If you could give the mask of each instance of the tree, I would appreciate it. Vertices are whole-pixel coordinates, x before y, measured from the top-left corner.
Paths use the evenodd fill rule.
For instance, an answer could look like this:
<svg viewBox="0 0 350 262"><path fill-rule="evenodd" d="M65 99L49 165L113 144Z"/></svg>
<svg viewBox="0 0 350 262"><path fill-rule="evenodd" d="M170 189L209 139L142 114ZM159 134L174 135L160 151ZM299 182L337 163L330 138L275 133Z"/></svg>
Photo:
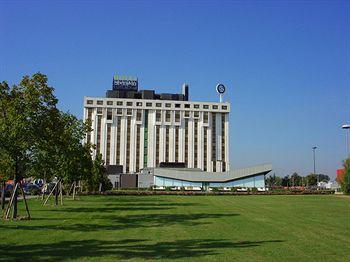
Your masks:
<svg viewBox="0 0 350 262"><path fill-rule="evenodd" d="M55 187L55 204L58 205L58 191L59 193L61 183L71 184L73 182L84 179L91 174L92 165L91 150L92 145L88 143L84 144L81 143L87 131L91 131L90 123L84 123L71 114L60 112L57 117L56 124L57 128L48 141L51 141L50 145L45 146L39 149L37 156L39 157L36 166L45 171L46 178L57 178L57 183L60 184ZM51 163L48 165L45 163Z"/></svg>
<svg viewBox="0 0 350 262"><path fill-rule="evenodd" d="M288 175L282 178L282 186L287 187L291 186L290 185L290 179Z"/></svg>
<svg viewBox="0 0 350 262"><path fill-rule="evenodd" d="M282 179L274 174L272 175L270 175L266 180L267 186L270 188L278 186L281 186L282 182Z"/></svg>
<svg viewBox="0 0 350 262"><path fill-rule="evenodd" d="M37 73L31 77L25 76L18 85L14 85L11 89L6 82L0 83L0 133L5 135L0 135L0 151L7 155L9 160L6 168L10 169L13 175L14 183L17 183L26 176L26 171L33 159L36 149L40 143L44 140L45 134L50 128L52 122L51 116L58 111L56 107L57 100L53 94L53 88L47 85L47 78L44 74ZM13 218L17 218L17 193L15 189L13 205Z"/></svg>
<svg viewBox="0 0 350 262"><path fill-rule="evenodd" d="M291 175L290 180L290 182L292 186L301 186L302 184L302 177L298 175L299 174L295 172Z"/></svg>
<svg viewBox="0 0 350 262"><path fill-rule="evenodd" d="M322 174L318 174L319 180L321 182L326 182L330 181L330 177L327 175Z"/></svg>
<svg viewBox="0 0 350 262"><path fill-rule="evenodd" d="M312 173L307 176L306 177L307 185L310 186L317 186L317 180L318 182L317 174L314 174Z"/></svg>
<svg viewBox="0 0 350 262"><path fill-rule="evenodd" d="M5 151L0 149L0 173L1 193L1 209L5 209L5 195L6 181L11 178L12 172L12 167L13 165L9 156Z"/></svg>
<svg viewBox="0 0 350 262"><path fill-rule="evenodd" d="M350 157L343 162L344 171L343 174L342 179L339 179L340 185L342 190L344 194L350 194Z"/></svg>
<svg viewBox="0 0 350 262"><path fill-rule="evenodd" d="M106 174L106 169L104 166L104 162L101 154L97 154L93 162L93 165L91 175L87 180L88 184L88 190L91 192L104 191L112 188L112 185Z"/></svg>

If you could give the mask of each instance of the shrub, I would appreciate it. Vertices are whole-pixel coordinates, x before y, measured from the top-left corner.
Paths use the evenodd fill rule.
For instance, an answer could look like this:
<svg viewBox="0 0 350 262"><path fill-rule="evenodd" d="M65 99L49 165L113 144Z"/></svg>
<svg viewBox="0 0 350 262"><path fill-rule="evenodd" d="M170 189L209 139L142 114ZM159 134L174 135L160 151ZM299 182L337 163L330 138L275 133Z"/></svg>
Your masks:
<svg viewBox="0 0 350 262"><path fill-rule="evenodd" d="M237 192L237 189L239 188L233 187L231 187L231 192Z"/></svg>
<svg viewBox="0 0 350 262"><path fill-rule="evenodd" d="M255 187L254 186L251 190L251 191L253 194L258 193L258 189Z"/></svg>

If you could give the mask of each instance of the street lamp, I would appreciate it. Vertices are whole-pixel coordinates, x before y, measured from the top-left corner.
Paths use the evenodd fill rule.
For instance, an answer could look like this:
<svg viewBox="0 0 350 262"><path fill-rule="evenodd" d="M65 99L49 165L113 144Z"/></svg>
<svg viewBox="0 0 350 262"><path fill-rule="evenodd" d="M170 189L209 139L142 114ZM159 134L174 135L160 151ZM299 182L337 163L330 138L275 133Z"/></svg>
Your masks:
<svg viewBox="0 0 350 262"><path fill-rule="evenodd" d="M342 124L342 129L344 129L346 133L346 143L347 157L350 157L349 146L349 138L350 128L350 124L344 124L343 126Z"/></svg>
<svg viewBox="0 0 350 262"><path fill-rule="evenodd" d="M313 152L313 173L316 174L316 167L315 156L315 152L317 148L315 145L313 148L312 146ZM319 182L319 177L317 174L317 187Z"/></svg>

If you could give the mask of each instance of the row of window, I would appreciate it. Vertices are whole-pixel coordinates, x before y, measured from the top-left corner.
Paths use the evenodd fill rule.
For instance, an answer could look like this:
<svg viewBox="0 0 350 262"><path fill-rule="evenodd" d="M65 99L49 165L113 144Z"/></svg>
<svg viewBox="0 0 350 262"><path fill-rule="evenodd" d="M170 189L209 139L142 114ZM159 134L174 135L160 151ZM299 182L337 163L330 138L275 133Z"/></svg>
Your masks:
<svg viewBox="0 0 350 262"><path fill-rule="evenodd" d="M175 122L180 122L181 115L181 111L172 111L166 110L165 113L166 122L170 122L172 112L175 112ZM196 119L200 118L199 117L199 112L197 111L192 112L188 111L184 111L184 117L186 118L190 118L191 116ZM142 121L142 112L141 108L136 110L137 121ZM156 114L156 120L157 122L161 122L162 111L157 109ZM107 120L112 120L112 110L114 109L108 108L107 109ZM123 109L121 108L117 108L116 113L117 116L121 116L125 114L123 114ZM203 112L203 115L204 123L208 123L208 112ZM134 114L133 113L132 109L126 109L126 114L127 116L131 116ZM103 109L101 108L97 108L97 113L98 115L103 114ZM88 113L88 115L91 111L90 107ZM87 118L91 118L91 115L90 117Z"/></svg>
<svg viewBox="0 0 350 262"><path fill-rule="evenodd" d="M176 108L188 108L201 109L199 108L205 109L209 109L209 105L192 104L168 103L164 103L165 108L172 108L173 106ZM139 106L143 106L144 103L146 107L153 107L153 103L151 102L135 102L127 101L124 105L124 101L116 101L116 105L119 106L125 106L123 105L130 106L135 106L133 105ZM97 100L96 103L98 105L104 105L104 101L102 100ZM91 100L87 100L87 104L89 105L93 105L95 101ZM155 107L163 107L163 103L155 103ZM222 105L221 108L223 110L227 110L229 106L225 105ZM219 109L219 105L212 105L211 108L214 109ZM106 101L107 106L108 105L114 105L112 101Z"/></svg>

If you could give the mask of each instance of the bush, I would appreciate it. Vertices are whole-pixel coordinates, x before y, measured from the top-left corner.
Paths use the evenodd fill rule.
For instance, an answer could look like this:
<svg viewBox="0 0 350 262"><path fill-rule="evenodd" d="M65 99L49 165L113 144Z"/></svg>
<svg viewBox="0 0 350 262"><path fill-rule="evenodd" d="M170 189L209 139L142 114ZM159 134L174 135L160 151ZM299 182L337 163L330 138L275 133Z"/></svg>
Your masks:
<svg viewBox="0 0 350 262"><path fill-rule="evenodd" d="M255 187L254 186L251 190L252 193L254 194L258 193L258 189Z"/></svg>
<svg viewBox="0 0 350 262"><path fill-rule="evenodd" d="M237 192L237 188L235 187L231 187L231 192Z"/></svg>

